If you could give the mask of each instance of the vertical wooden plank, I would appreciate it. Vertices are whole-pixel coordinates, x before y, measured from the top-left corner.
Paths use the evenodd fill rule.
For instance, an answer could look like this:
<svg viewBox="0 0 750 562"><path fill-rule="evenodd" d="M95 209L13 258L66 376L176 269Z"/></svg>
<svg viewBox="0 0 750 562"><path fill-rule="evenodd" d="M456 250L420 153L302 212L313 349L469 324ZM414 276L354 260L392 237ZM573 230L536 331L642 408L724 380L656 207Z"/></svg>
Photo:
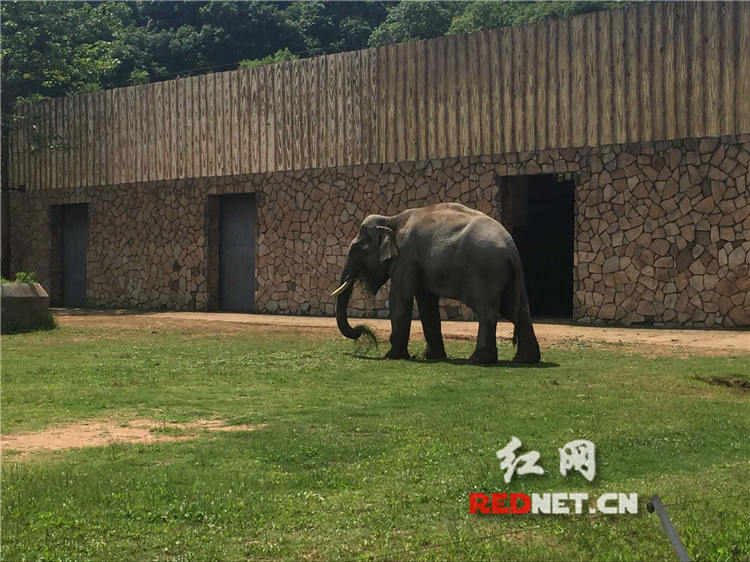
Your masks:
<svg viewBox="0 0 750 562"><path fill-rule="evenodd" d="M250 127L250 147L253 165L252 172L264 172L267 166L267 143L266 138L268 126L268 116L265 93L268 87L263 70L259 68L253 68L248 70L250 82L250 90L251 94L249 111Z"/></svg>
<svg viewBox="0 0 750 562"><path fill-rule="evenodd" d="M571 113L572 145L577 147L584 146L587 127L587 121L591 116L587 114L587 95L585 65L585 45L584 26L585 16L578 16L570 19L571 45L571 69L572 73L571 88L571 102L570 109Z"/></svg>
<svg viewBox="0 0 750 562"><path fill-rule="evenodd" d="M299 169L301 165L301 125L300 106L302 102L300 94L299 67L299 62L292 62L287 65L289 84L287 95L287 102L288 110L287 115L291 118L288 127L288 133L291 137L290 148L291 156L289 164L290 168L295 169Z"/></svg>
<svg viewBox="0 0 750 562"><path fill-rule="evenodd" d="M126 167L124 168L125 182L129 183L137 181L138 173L138 166L139 162L137 157L138 145L141 142L137 136L137 126L135 116L138 109L137 98L138 87L131 87L124 90L123 94L124 100L124 129L127 139Z"/></svg>
<svg viewBox="0 0 750 562"><path fill-rule="evenodd" d="M56 106L57 99L50 99L48 102L49 130L48 144L50 153L49 162L49 172L48 189L56 189L58 186L58 161L59 151L57 148L58 143L57 136L58 129L57 125ZM101 151L105 153L108 143L107 137L109 133L106 120L106 110L107 106L106 102L107 92L102 92L101 96L103 101L100 113L105 134L104 142ZM102 170L102 176L106 177L106 153L103 159L105 164Z"/></svg>
<svg viewBox="0 0 750 562"><path fill-rule="evenodd" d="M310 168L317 168L321 167L320 160L321 127L320 104L322 97L322 93L319 85L320 81L320 73L322 57L319 57L309 60L308 73L308 97L310 106L309 123L309 148Z"/></svg>
<svg viewBox="0 0 750 562"><path fill-rule="evenodd" d="M524 113L525 115L524 150L529 150L538 147L538 139L536 136L536 123L538 116L538 112L535 102L536 92L539 87L538 80L538 74L539 70L534 64L536 57L536 37L539 29L539 25L528 25L521 28L521 31L524 37L524 57L521 62L522 66L522 71L525 76L525 89L523 97L525 100ZM575 19L580 21L580 17Z"/></svg>
<svg viewBox="0 0 750 562"><path fill-rule="evenodd" d="M722 5L724 18L723 22L722 39L722 50L724 57L722 69L723 73L723 105L724 109L723 116L724 120L722 130L725 134L739 132L737 125L739 113L737 109L735 96L736 88L739 78L737 71L739 55L738 48L740 44L740 39L738 26L739 12L739 2L723 2ZM750 56L750 53L745 53L745 56Z"/></svg>
<svg viewBox="0 0 750 562"><path fill-rule="evenodd" d="M312 168L310 156L310 139L309 120L311 112L311 98L309 89L310 75L309 71L310 67L310 59L299 61L300 85L300 97L301 95L300 108L301 142L301 149L300 164L301 168L306 169Z"/></svg>
<svg viewBox="0 0 750 562"><path fill-rule="evenodd" d="M691 136L701 136L705 134L704 62L703 46L701 41L702 13L702 3L697 3L690 9L688 55L691 72L690 124ZM658 50L661 45L661 40L655 32L661 12L654 10L652 14L652 49L656 55L651 62L653 71L653 90L657 91L660 85L659 76L662 70L659 64ZM652 118L654 122L653 131L653 138L662 138L663 134L661 129L660 116L661 112L659 104L660 100L653 100Z"/></svg>
<svg viewBox="0 0 750 562"><path fill-rule="evenodd" d="M386 133L385 146L386 150L385 159L386 162L392 162L396 160L397 150L397 140L395 136L396 130L395 124L396 120L396 106L395 102L396 84L396 70L395 47L392 45L385 47L383 52L384 56L384 71L385 71L383 88L384 102L387 109L387 116L384 123Z"/></svg>
<svg viewBox="0 0 750 562"><path fill-rule="evenodd" d="M460 87L458 75L458 54L459 48L458 43L459 37L455 35L445 37L441 40L446 42L446 49L445 58L448 71L444 83L447 92L446 97L445 111L447 116L445 129L446 145L446 153L442 156L457 156L460 151L460 139L461 133L457 117L459 109L460 97Z"/></svg>
<svg viewBox="0 0 750 562"><path fill-rule="evenodd" d="M682 93L675 100L677 107L677 133L681 139L688 136L688 131L690 124L689 120L691 91L690 90L690 70L688 67L688 36L690 29L687 13L690 8L686 3L677 4L677 13L678 17L676 22L677 28L674 37L677 52L675 56L675 69L677 72L677 91Z"/></svg>
<svg viewBox="0 0 750 562"><path fill-rule="evenodd" d="M503 104L504 94L504 86L502 78L502 69L504 62L501 57L501 31L497 29L493 29L488 32L487 38L490 57L491 94L492 128L492 153L501 153L505 151L504 130L504 125L505 117Z"/></svg>
<svg viewBox="0 0 750 562"><path fill-rule="evenodd" d="M567 147L572 145L571 115L571 78L570 74L571 64L570 42L571 38L570 27L570 22L566 19L560 19L558 23L557 45L558 49L558 94L559 98L558 111L559 120L558 121L558 146L563 147Z"/></svg>
<svg viewBox="0 0 750 562"><path fill-rule="evenodd" d="M484 118L483 111L484 91L485 93L484 75L481 67L488 63L487 59L482 59L482 33L474 33L466 36L465 42L466 48L466 67L464 71L467 75L466 82L468 86L468 103L462 118L469 122L468 154L483 154L483 122Z"/></svg>
<svg viewBox="0 0 750 562"><path fill-rule="evenodd" d="M359 111L360 128L359 133L360 155L360 163L367 163L371 161L370 154L370 143L367 136L371 136L370 107L372 102L370 89L371 87L369 57L369 50L359 51L359 63L361 71L361 86L360 93L361 97Z"/></svg>
<svg viewBox="0 0 750 562"><path fill-rule="evenodd" d="M391 95L389 76L390 74L390 47L378 47L378 89L379 101L378 105L379 109L379 137L380 143L379 152L380 156L379 161L384 162L389 161L391 143L391 130L390 125L393 119L392 108L390 101Z"/></svg>
<svg viewBox="0 0 750 562"><path fill-rule="evenodd" d="M213 100L210 99L209 86L210 75L195 76L195 86L197 91L197 95L195 101L197 105L196 109L200 117L198 124L198 130L200 142L197 148L200 161L200 177L206 177L210 175L210 166L211 162L209 159L210 142L209 135L209 102L213 107Z"/></svg>
<svg viewBox="0 0 750 562"><path fill-rule="evenodd" d="M595 146L599 144L599 136L601 127L599 109L599 98L601 94L601 88L598 81L599 75L597 71L599 66L602 62L599 58L597 43L598 36L601 32L598 15L594 14L586 17L584 23L585 45L583 56L585 64L586 111L588 112L585 134L585 146Z"/></svg>
<svg viewBox="0 0 750 562"><path fill-rule="evenodd" d="M441 154L440 149L440 132L442 109L442 96L440 88L442 81L440 77L444 67L440 64L441 58L442 42L433 40L426 43L427 84L428 108L428 130L427 134L428 146L428 158L432 159L437 158Z"/></svg>
<svg viewBox="0 0 750 562"><path fill-rule="evenodd" d="M455 35L455 57L457 84L456 82L457 94L456 114L457 130L459 134L457 155L467 155L471 153L472 128L474 119L472 113L472 84L476 79L475 75L470 76L470 62L468 50L468 34Z"/></svg>
<svg viewBox="0 0 750 562"><path fill-rule="evenodd" d="M514 90L514 46L512 28L506 28L501 30L501 55L503 80L502 84L503 98L503 135L504 141L503 152L512 152L517 150L514 133L514 123L518 117L515 115Z"/></svg>
<svg viewBox="0 0 750 562"><path fill-rule="evenodd" d="M225 136L223 119L224 109L224 99L222 93L222 79L220 73L212 73L207 75L208 81L208 93L207 101L208 105L207 116L207 121L208 125L207 134L209 150L209 166L208 175L213 176L220 176L224 175L224 140Z"/></svg>
<svg viewBox="0 0 750 562"><path fill-rule="evenodd" d="M180 174L180 178L195 177L194 157L195 149L195 116L193 92L193 80L190 76L183 79L183 109L181 113L181 130L184 136L180 139L181 150L180 151L182 164Z"/></svg>
<svg viewBox="0 0 750 562"><path fill-rule="evenodd" d="M404 115L404 120L403 125L406 131L403 155L404 160L412 161L417 160L418 148L417 115L417 100L416 96L417 74L417 60L416 43L412 41L401 45L401 49L403 53L404 81L404 105L403 109Z"/></svg>
<svg viewBox="0 0 750 562"><path fill-rule="evenodd" d="M123 88L112 89L112 100L113 144L110 152L113 170L111 183L115 185L123 183L122 175L124 154L126 147L123 138L124 131L122 125L123 113L121 96ZM63 168L63 179L65 176L65 172Z"/></svg>
<svg viewBox="0 0 750 562"><path fill-rule="evenodd" d="M152 157L152 169L151 180L159 180L168 177L167 169L170 156L167 149L166 138L167 138L166 123L166 110L165 106L166 98L165 94L166 82L157 82L152 85L153 96L151 101L154 107L154 120L149 124L153 132L152 137L155 141L154 146L151 153Z"/></svg>
<svg viewBox="0 0 750 562"><path fill-rule="evenodd" d="M354 160L354 135L356 124L354 118L354 92L353 57L353 53L341 53L341 75L340 80L341 90L339 95L343 97L341 106L343 110L340 121L343 125L344 129L340 131L344 141L342 156L345 165L351 165Z"/></svg>
<svg viewBox="0 0 750 562"><path fill-rule="evenodd" d="M221 148L221 160L217 168L217 174L222 176L231 174L232 147L231 144L232 135L231 112L231 91L230 78L231 72L222 72L216 74L216 81L217 89L216 96L219 101L217 112L217 143Z"/></svg>
<svg viewBox="0 0 750 562"><path fill-rule="evenodd" d="M548 51L548 43L549 39L547 23L538 24L538 26L534 42L535 46L535 56L534 61L535 77L534 100L532 110L535 116L535 125L534 136L535 140L533 148L543 149L547 147L548 143L547 135L548 103L547 99L548 91L548 67L547 63Z"/></svg>
<svg viewBox="0 0 750 562"><path fill-rule="evenodd" d="M612 10L612 71L614 112L613 114L615 123L614 138L615 143L626 143L628 134L626 107L627 88L626 84L625 37L625 21L624 10Z"/></svg>
<svg viewBox="0 0 750 562"><path fill-rule="evenodd" d="M286 168L286 164L284 150L284 135L286 127L284 116L284 102L283 91L285 87L283 72L283 64L277 64L270 67L274 74L274 113L276 117L276 123L274 140L275 146L275 161L274 170L282 170Z"/></svg>
<svg viewBox="0 0 750 562"><path fill-rule="evenodd" d="M185 85L185 79L178 79L173 81L173 87L171 92L172 98L172 125L171 129L172 133L170 146L172 154L172 176L175 178L183 178L183 174L184 162L182 148L186 141L184 126Z"/></svg>
<svg viewBox="0 0 750 562"><path fill-rule="evenodd" d="M176 143L175 141L176 133L177 106L176 93L177 80L171 80L164 85L165 106L164 110L165 114L164 118L165 126L165 151L168 155L164 170L165 178L177 178L177 166Z"/></svg>
<svg viewBox="0 0 750 562"><path fill-rule="evenodd" d="M380 116L382 113L382 107L378 105L378 81L379 55L380 51L377 49L368 49L368 56L369 74L370 86L369 90L370 100L370 119L371 135L369 139L370 145L370 162L379 162L379 145L382 132L378 125Z"/></svg>
<svg viewBox="0 0 750 562"><path fill-rule="evenodd" d="M476 154L488 155L492 153L492 114L491 91L491 69L492 61L489 48L490 33L485 31L474 35L475 40L472 48L469 53L470 58L476 61L476 73L478 98L479 102L477 107L479 128L475 148Z"/></svg>
<svg viewBox="0 0 750 562"><path fill-rule="evenodd" d="M640 139L640 110L639 106L640 90L638 82L639 66L638 46L639 42L639 32L637 10L626 10L624 21L625 29L624 33L625 47L625 92L627 141L636 141Z"/></svg>
<svg viewBox="0 0 750 562"><path fill-rule="evenodd" d="M96 139L95 144L97 148L94 167L96 180L96 185L107 185L107 172L109 165L106 154L109 134L109 123L106 118L107 102L107 91L105 90L96 93L96 104L97 110L95 114L94 133Z"/></svg>
<svg viewBox="0 0 750 562"><path fill-rule="evenodd" d="M116 159L115 153L116 139L116 129L117 125L115 121L113 112L114 94L114 90L107 90L102 93L105 100L105 106L103 115L105 132L106 130L104 151L103 174L102 183L106 185L111 185L115 183Z"/></svg>
<svg viewBox="0 0 750 562"><path fill-rule="evenodd" d="M241 135L244 135L244 131L240 126L240 86L245 74L236 71L231 73L231 112L230 117L232 153L232 173L237 174L241 173L243 165L247 160L246 154L241 152Z"/></svg>
<svg viewBox="0 0 750 562"><path fill-rule="evenodd" d="M234 141L237 127L237 122L233 118L236 114L237 99L234 84L235 71L226 71L219 75L222 79L224 108L223 109L223 116L224 124L223 128L224 142L224 168L223 173L226 175L236 174L236 145Z"/></svg>
<svg viewBox="0 0 750 562"><path fill-rule="evenodd" d="M328 138L330 143L327 147L327 156L326 161L328 166L335 166L339 158L339 146L340 146L338 121L339 121L338 102L338 76L339 72L338 55L334 54L328 58L327 74L328 104L327 110L328 114Z"/></svg>
<svg viewBox="0 0 750 562"><path fill-rule="evenodd" d="M637 20L639 44L638 49L638 71L636 75L636 86L640 86L637 109L640 116L640 138L646 140L653 139L653 127L651 105L651 78L655 72L652 63L654 58L650 25L653 15L652 10L647 6L639 6L635 10Z"/></svg>
<svg viewBox="0 0 750 562"><path fill-rule="evenodd" d="M238 114L236 123L236 127L238 131L237 147L238 153L238 168L237 173L244 174L257 171L256 165L256 161L253 150L257 137L253 137L251 131L251 120L250 113L253 103L251 89L251 81L250 77L251 69L243 69L238 71L235 77L238 89L237 94L237 108Z"/></svg>
<svg viewBox="0 0 750 562"><path fill-rule="evenodd" d="M413 88L414 96L414 104L413 108L415 133L414 134L414 152L416 160L423 160L427 158L427 126L428 122L427 111L427 98L425 89L426 83L425 50L425 41L416 41L413 46L414 68Z"/></svg>
<svg viewBox="0 0 750 562"><path fill-rule="evenodd" d="M737 90L738 115L737 132L750 130L750 4L742 3L738 6L739 12L738 21L739 39L738 43L739 49L738 63Z"/></svg>
<svg viewBox="0 0 750 562"><path fill-rule="evenodd" d="M60 98L55 98L50 101L51 107L51 135L52 133L51 144L55 147L52 151L51 158L51 174L50 189L57 189L61 187L60 180L61 180L60 169L61 157L62 153L60 147Z"/></svg>
<svg viewBox="0 0 750 562"><path fill-rule="evenodd" d="M94 168L95 163L94 159L95 151L94 147L95 143L94 134L94 104L95 100L93 94L84 94L86 111L85 114L85 121L86 128L85 135L85 183L86 187L95 185Z"/></svg>
<svg viewBox="0 0 750 562"><path fill-rule="evenodd" d="M140 181L150 181L154 178L152 174L155 137L154 126L154 102L152 98L153 88L153 84L145 84L140 87L141 97L141 108L143 112L135 117L139 122L139 127L141 134L141 141L143 145L141 165L141 176Z"/></svg>
<svg viewBox="0 0 750 562"><path fill-rule="evenodd" d="M37 187L40 189L48 189L49 183L49 159L48 136L49 126L48 103L44 101L36 104L35 109L37 116L37 125L38 137L37 142L38 146L37 157L37 165L39 176Z"/></svg>
<svg viewBox="0 0 750 562"><path fill-rule="evenodd" d="M707 98L706 131L709 136L720 135L720 124L719 91L721 59L718 22L718 3L705 3L704 8L704 14L706 18L703 28L703 33L705 49L705 74L706 78L705 83Z"/></svg>
<svg viewBox="0 0 750 562"><path fill-rule="evenodd" d="M665 103L664 107L665 121L665 138L670 139L677 138L678 134L676 107L676 97L681 94L677 91L675 75L676 71L675 64L675 38L676 29L675 22L676 16L675 12L676 8L676 3L666 3L664 17L665 25L664 34L666 41L663 55L664 65L664 95Z"/></svg>
<svg viewBox="0 0 750 562"><path fill-rule="evenodd" d="M293 105L295 97L294 94L294 81L293 70L296 65L292 62L284 64L284 81L285 85L284 94L285 124L285 136L284 134L286 157L286 165L287 169L295 169L297 133L297 125L296 116Z"/></svg>
<svg viewBox="0 0 750 562"><path fill-rule="evenodd" d="M648 11L650 22L650 30L652 51L650 55L651 83L651 92L650 101L651 107L652 135L655 140L661 140L666 138L664 104L664 50L666 39L663 29L665 22L665 12L663 3L652 7ZM700 42L698 33L695 43ZM701 115L703 110L701 105L700 111Z"/></svg>
<svg viewBox="0 0 750 562"><path fill-rule="evenodd" d="M271 67L265 66L257 69L259 76L260 109L258 117L262 127L261 138L263 145L263 149L261 152L261 164L263 173L274 169L275 155L275 127L276 127L273 91L274 85L274 75L271 71Z"/></svg>
<svg viewBox="0 0 750 562"><path fill-rule="evenodd" d="M513 26L510 30L513 43L514 55L512 60L513 70L513 81L514 87L512 91L514 118L513 128L514 150L519 151L523 150L525 146L525 126L527 117L525 109L526 76L525 72L524 49L525 49L524 38L521 27L517 26ZM565 72L569 75L570 69L569 64Z"/></svg>
<svg viewBox="0 0 750 562"><path fill-rule="evenodd" d="M160 115L160 108L157 102L158 83L151 83L143 86L146 95L145 100L146 113L143 125L147 148L145 162L145 179L148 181L153 181L157 178L159 162L163 156L158 152L161 133L161 127L159 127Z"/></svg>

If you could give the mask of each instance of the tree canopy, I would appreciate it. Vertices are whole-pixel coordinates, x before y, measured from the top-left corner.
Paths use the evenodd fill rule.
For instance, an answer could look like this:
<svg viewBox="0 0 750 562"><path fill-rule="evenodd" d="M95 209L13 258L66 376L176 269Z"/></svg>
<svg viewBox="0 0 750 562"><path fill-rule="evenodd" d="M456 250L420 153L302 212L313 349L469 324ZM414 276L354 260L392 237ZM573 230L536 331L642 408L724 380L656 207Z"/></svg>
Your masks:
<svg viewBox="0 0 750 562"><path fill-rule="evenodd" d="M5 125L19 103L95 90L287 60L381 45L535 21L610 8L619 2L519 2L478 0L467 2L417 0L401 2L338 2L304 1L287 2L175 1L102 2L8 1L1 6L3 116Z"/></svg>

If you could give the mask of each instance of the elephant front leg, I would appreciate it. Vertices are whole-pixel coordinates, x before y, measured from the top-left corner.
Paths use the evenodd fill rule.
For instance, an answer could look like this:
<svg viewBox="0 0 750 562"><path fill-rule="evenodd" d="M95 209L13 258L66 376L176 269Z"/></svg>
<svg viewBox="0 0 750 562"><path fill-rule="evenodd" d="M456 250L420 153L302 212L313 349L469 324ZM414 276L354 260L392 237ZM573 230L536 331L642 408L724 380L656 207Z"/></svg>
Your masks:
<svg viewBox="0 0 750 562"><path fill-rule="evenodd" d="M498 318L498 314L493 310L475 310L479 323L479 328L476 348L469 360L471 363L480 364L493 364L497 362L497 352L496 331Z"/></svg>
<svg viewBox="0 0 750 562"><path fill-rule="evenodd" d="M408 344L412 314L413 302L413 297L399 297L394 295L392 290L389 298L390 304L390 311L392 330L390 338L391 349L386 353L385 358L390 359L409 359Z"/></svg>
<svg viewBox="0 0 750 562"><path fill-rule="evenodd" d="M428 293L417 293L417 303L424 334L427 345L423 355L427 359L444 359L446 355L441 329L441 322L439 310L439 297Z"/></svg>

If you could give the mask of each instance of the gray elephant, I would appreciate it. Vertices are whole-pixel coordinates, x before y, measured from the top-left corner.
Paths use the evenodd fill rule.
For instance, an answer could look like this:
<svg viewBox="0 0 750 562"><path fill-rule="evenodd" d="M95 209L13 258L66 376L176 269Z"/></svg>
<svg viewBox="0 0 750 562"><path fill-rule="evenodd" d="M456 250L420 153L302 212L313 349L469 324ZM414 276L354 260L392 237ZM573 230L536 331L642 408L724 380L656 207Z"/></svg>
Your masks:
<svg viewBox="0 0 750 562"><path fill-rule="evenodd" d="M391 347L385 357L393 359L409 358L407 347L412 315L413 302L416 298L427 346L424 356L429 359L443 359L446 355L442 336L439 309L439 297L459 299L474 311L480 323L476 348L469 361L488 365L497 361L496 325L500 315L514 324L514 342L517 346L514 362L539 363L540 351L530 318L528 301L519 254L510 235L501 224L483 213L455 203L443 203L420 208L410 209L393 216L370 215L361 224L358 235L349 245L347 260L340 278L341 286L331 294L336 297L335 308L338 328L345 337L357 340L362 334L364 329L351 327L347 317L347 308L355 281L360 281L374 294L390 277L391 283L389 298L392 332L390 338Z"/></svg>

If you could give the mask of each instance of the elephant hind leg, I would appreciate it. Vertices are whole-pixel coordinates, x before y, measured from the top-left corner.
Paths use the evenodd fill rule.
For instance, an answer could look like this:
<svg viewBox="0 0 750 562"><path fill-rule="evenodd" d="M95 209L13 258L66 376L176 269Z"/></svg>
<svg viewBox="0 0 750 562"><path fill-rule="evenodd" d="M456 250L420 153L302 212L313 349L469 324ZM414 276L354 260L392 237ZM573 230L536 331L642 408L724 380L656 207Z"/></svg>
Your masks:
<svg viewBox="0 0 750 562"><path fill-rule="evenodd" d="M471 363L480 364L493 364L497 362L497 350L496 333L498 317L498 313L490 307L474 309L479 322L479 327L476 348L469 360Z"/></svg>
<svg viewBox="0 0 750 562"><path fill-rule="evenodd" d="M514 340L517 346L517 351L513 359L513 362L534 364L539 362L541 358L540 350L530 317L528 315L514 323Z"/></svg>

